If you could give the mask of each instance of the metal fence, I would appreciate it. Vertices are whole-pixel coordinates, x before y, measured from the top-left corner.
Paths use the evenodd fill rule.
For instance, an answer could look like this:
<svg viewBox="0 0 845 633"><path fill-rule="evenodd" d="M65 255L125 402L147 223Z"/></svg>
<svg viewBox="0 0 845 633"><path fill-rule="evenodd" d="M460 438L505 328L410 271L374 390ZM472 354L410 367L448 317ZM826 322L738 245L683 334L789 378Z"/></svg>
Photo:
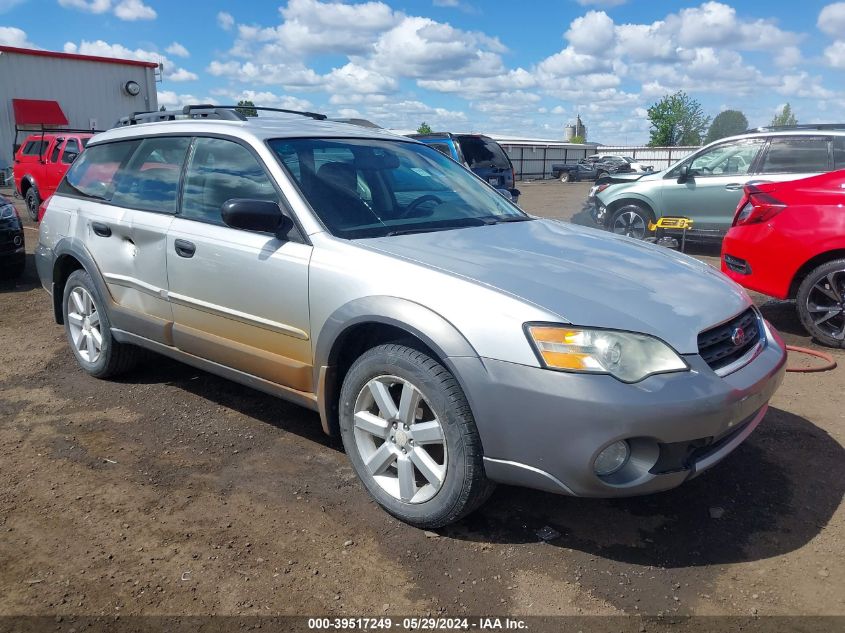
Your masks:
<svg viewBox="0 0 845 633"><path fill-rule="evenodd" d="M656 170L662 170L700 148L691 146L677 147L619 146L606 146L596 147L590 146L557 144L551 145L499 142L513 163L517 180L539 180L552 178L552 165L559 164L575 163L588 156L596 154L610 154L630 157L636 161L652 167Z"/></svg>

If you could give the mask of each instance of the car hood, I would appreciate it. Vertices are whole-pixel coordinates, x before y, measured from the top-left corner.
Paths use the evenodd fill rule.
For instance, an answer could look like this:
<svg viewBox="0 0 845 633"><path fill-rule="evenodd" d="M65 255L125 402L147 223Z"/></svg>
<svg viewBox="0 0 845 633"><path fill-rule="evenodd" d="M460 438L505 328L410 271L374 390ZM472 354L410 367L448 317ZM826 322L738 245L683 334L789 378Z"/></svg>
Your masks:
<svg viewBox="0 0 845 633"><path fill-rule="evenodd" d="M521 299L558 316L561 321L577 325L633 331L653 335L667 342L680 353L696 353L698 332L735 316L752 303L745 291L714 269L694 259L654 245L605 232L551 220L534 220L437 232L358 240L358 244L398 258L467 279Z"/></svg>

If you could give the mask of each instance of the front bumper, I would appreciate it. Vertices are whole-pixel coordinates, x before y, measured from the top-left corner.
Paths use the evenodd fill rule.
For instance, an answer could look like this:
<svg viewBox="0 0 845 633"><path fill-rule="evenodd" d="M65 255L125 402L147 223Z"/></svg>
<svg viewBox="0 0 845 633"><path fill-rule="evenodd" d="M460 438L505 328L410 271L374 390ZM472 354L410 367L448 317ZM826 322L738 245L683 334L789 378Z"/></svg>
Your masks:
<svg viewBox="0 0 845 633"><path fill-rule="evenodd" d="M577 496L600 497L630 496L670 489L718 463L752 432L765 415L767 404L783 378L786 357L785 346L775 331L768 325L766 346L754 360L726 377L720 377L697 355L686 356L691 371L651 376L637 384L625 384L610 376L558 372L487 359L479 360L453 358L474 413L484 449L486 473L494 481ZM593 464L601 450L618 440L628 440L632 456L622 470L607 477L596 475Z"/></svg>
<svg viewBox="0 0 845 633"><path fill-rule="evenodd" d="M593 193L595 187L592 187L586 201L585 206L592 220L598 225L602 227L605 227L607 223L607 208Z"/></svg>

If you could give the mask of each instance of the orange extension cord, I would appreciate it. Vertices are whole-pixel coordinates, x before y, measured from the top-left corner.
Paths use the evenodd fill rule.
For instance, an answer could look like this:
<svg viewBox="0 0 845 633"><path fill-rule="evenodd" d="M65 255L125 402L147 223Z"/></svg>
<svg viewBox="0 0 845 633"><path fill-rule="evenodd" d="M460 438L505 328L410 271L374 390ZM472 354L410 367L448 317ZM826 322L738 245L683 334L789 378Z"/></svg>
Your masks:
<svg viewBox="0 0 845 633"><path fill-rule="evenodd" d="M802 347L786 345L788 351L800 353L820 358L828 362L826 365L822 365L803 368L793 367L787 366L786 372L808 373L827 371L836 368L837 364L833 357L827 353Z"/></svg>

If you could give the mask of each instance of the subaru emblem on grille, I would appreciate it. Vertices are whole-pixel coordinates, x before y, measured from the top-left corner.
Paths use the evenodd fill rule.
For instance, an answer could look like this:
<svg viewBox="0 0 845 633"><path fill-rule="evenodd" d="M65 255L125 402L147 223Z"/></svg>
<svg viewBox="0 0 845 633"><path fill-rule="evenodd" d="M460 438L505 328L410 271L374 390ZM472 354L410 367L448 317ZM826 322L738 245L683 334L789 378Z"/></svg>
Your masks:
<svg viewBox="0 0 845 633"><path fill-rule="evenodd" d="M731 334L731 340L734 346L738 347L742 346L745 341L746 337L745 330L741 327L736 327Z"/></svg>

